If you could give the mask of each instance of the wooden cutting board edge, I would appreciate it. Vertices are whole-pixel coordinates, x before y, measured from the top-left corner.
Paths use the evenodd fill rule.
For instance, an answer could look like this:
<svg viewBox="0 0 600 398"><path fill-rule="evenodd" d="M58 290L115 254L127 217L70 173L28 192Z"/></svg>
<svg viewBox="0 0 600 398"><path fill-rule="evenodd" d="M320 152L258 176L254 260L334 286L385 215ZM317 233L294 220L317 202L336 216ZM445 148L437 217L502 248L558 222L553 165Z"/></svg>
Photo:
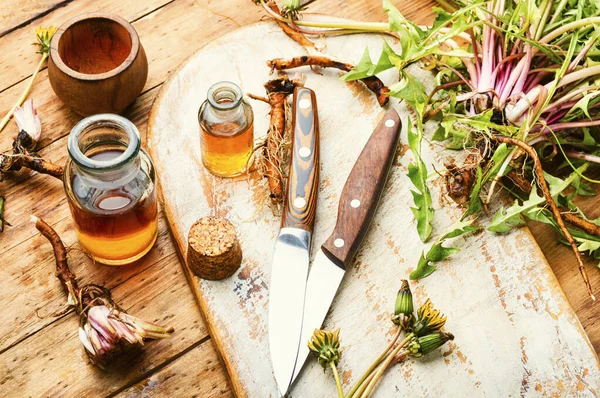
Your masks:
<svg viewBox="0 0 600 398"><path fill-rule="evenodd" d="M195 276L188 266L184 256L187 248L187 242L180 242L173 233L173 229L172 220L174 216L168 206L164 205L165 201L160 182L158 185L159 198L163 207L172 237L175 241L177 245L179 255L184 273L200 309L201 314L206 322L210 336L214 343L220 358L221 362L225 365L230 383L234 392L237 397L246 397L247 393L240 382L235 368L224 354L223 343L219 335L214 328L214 323L206 305L202 292L198 285L198 277ZM148 119L147 132L144 143L154 161L156 162L157 157L152 146L148 147L147 143L152 134L156 110L156 104L160 103L164 94L168 89L171 82L176 78L179 73L196 54L215 45L212 40L192 54L177 67L163 84L153 103ZM556 284L561 287L560 292L569 309L575 316L580 334L586 337L586 342L598 361L599 358L573 308L562 288L552 269L531 231L526 225L520 228L523 228L535 244L534 246L544 260L546 266L550 272ZM241 27L241 29L252 26L271 23L267 21L260 21ZM235 30L226 34L231 35Z"/></svg>

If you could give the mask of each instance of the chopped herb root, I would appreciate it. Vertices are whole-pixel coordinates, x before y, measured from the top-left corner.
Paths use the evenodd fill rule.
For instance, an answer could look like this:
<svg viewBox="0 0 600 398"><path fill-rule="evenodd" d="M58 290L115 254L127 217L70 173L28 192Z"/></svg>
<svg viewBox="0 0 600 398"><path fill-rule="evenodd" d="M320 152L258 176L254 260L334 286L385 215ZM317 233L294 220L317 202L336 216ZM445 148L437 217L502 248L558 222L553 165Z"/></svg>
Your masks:
<svg viewBox="0 0 600 398"><path fill-rule="evenodd" d="M571 234L565 225L562 213L553 199L547 183L544 177L544 171L540 160L537 153L533 147L522 140L501 135L494 134L490 136L492 141L520 147L524 151L532 158L534 165L534 169L537 175L537 180L540 187L549 206L557 224L573 251L577 260L580 273L586 286L587 291L591 299L596 300L585 268L581 254L576 243Z"/></svg>
<svg viewBox="0 0 600 398"><path fill-rule="evenodd" d="M304 66L316 66L324 68L334 68L348 72L355 68L352 64L340 62L323 56L300 56L287 60L278 58L267 61L268 66L273 70L279 70L277 71L292 69ZM379 105L384 106L389 102L389 88L385 86L381 80L374 76L364 78L360 79L367 87L371 91L376 95Z"/></svg>

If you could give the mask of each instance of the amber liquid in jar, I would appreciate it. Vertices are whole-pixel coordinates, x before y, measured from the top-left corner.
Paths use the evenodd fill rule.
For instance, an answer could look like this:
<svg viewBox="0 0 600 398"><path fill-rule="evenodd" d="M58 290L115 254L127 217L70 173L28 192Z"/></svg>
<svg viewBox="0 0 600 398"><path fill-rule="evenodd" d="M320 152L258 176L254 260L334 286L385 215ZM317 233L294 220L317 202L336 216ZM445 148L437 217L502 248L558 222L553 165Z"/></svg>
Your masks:
<svg viewBox="0 0 600 398"><path fill-rule="evenodd" d="M103 191L100 195L89 195L82 199L76 204L69 202L79 240L83 247L102 263L113 265L119 265L132 262L146 254L152 247L157 237L158 223L158 215L155 190L141 199L132 187L125 186L114 190ZM108 161L118 157L123 152L115 150L107 150L88 157L94 160ZM72 186L77 188L80 175L74 175L72 179Z"/></svg>
<svg viewBox="0 0 600 398"><path fill-rule="evenodd" d="M253 123L245 128L234 122L226 122L213 125L210 131L201 125L201 137L202 159L205 167L209 169L212 173L220 176L229 177L242 174L246 168L253 151L254 134L253 129Z"/></svg>

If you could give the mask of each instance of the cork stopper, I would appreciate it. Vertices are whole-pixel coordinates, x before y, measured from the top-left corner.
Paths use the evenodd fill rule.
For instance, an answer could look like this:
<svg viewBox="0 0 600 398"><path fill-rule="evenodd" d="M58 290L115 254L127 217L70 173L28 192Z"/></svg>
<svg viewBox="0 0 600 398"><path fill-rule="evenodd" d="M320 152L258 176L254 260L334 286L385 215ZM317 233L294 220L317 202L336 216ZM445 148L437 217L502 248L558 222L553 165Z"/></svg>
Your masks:
<svg viewBox="0 0 600 398"><path fill-rule="evenodd" d="M187 264L194 274L201 278L211 280L218 280L226 278L232 275L240 266L242 259L242 254L241 247L237 239L235 228L228 220L218 217L203 217L196 222L191 228L188 237L188 243Z"/></svg>

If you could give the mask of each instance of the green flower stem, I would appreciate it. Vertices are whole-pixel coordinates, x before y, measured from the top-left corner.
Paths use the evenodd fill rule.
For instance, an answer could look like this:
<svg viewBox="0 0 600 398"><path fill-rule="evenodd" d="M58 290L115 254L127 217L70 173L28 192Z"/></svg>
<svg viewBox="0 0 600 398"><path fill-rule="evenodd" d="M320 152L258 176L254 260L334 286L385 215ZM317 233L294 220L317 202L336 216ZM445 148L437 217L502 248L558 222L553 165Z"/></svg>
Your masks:
<svg viewBox="0 0 600 398"><path fill-rule="evenodd" d="M366 380L373 372L377 367L386 357L388 353L393 347L397 341L403 330L401 326L399 326L396 334L388 346L370 366L363 374L357 382L353 386L346 396L346 398L352 398L357 391Z"/></svg>
<svg viewBox="0 0 600 398"><path fill-rule="evenodd" d="M322 22L298 20L293 20L281 16L269 8L264 0L261 0L261 4L267 13L272 17L284 23L293 23L298 26L311 27L329 29L346 29L363 31L374 32L388 32L390 29L389 23L379 22L357 22L353 21L343 22Z"/></svg>
<svg viewBox="0 0 600 398"><path fill-rule="evenodd" d="M362 397L362 395L367 387L375 376L376 372L372 372L364 381L358 390L356 391L355 396L356 397Z"/></svg>
<svg viewBox="0 0 600 398"><path fill-rule="evenodd" d="M375 375L368 385L364 393L359 397L366 398L370 395L378 381L400 351L414 336L414 333L409 333L401 343L395 347L393 351L389 354L383 363L379 368L375 374Z"/></svg>
<svg viewBox="0 0 600 398"><path fill-rule="evenodd" d="M30 92L34 82L38 74L41 70L45 61L48 57L48 53L44 53L41 58L36 68L36 69L31 77L29 82L21 96L13 107L9 111L5 116L0 123L0 133L8 123L13 115L16 108L17 107L22 105L26 99Z"/></svg>
<svg viewBox="0 0 600 398"><path fill-rule="evenodd" d="M332 362L330 362L330 366L332 370L336 383L338 394L338 398L344 398L343 390L337 369L336 365Z"/></svg>
<svg viewBox="0 0 600 398"><path fill-rule="evenodd" d="M600 17L596 17L586 18L580 19L573 21L553 30L539 40L539 44L548 44L552 40L571 30L581 27L595 25L600 23Z"/></svg>

